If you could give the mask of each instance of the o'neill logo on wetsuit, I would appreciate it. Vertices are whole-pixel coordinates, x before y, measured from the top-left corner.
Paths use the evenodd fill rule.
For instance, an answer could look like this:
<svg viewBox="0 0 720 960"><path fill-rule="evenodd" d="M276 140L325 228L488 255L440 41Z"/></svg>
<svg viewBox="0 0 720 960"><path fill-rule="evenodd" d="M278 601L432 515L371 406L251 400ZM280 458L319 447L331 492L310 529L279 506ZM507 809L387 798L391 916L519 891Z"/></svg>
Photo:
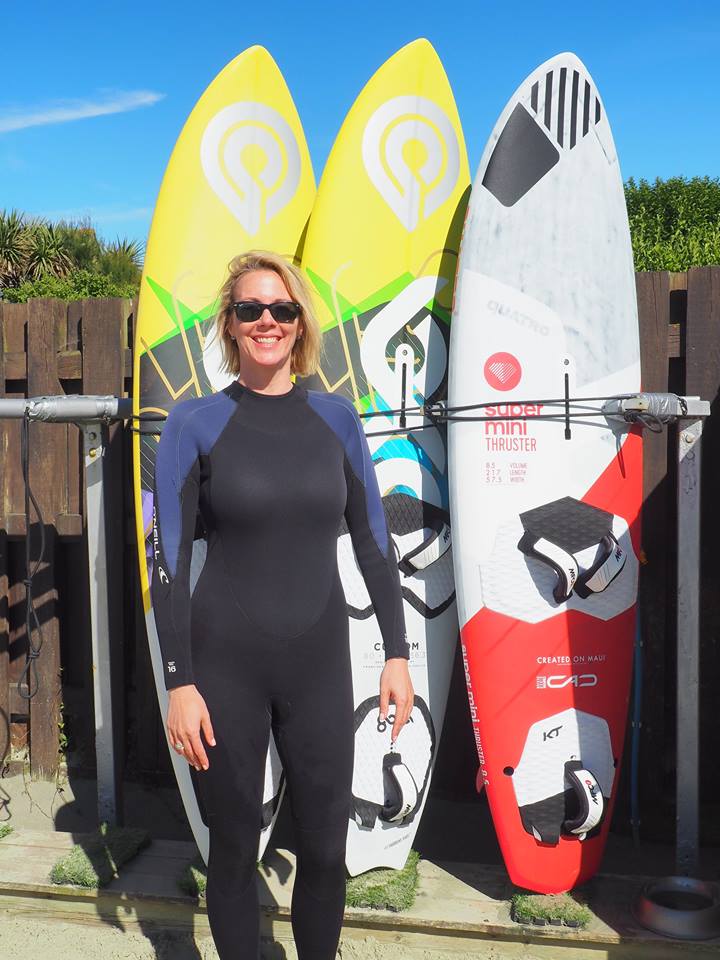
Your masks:
<svg viewBox="0 0 720 960"><path fill-rule="evenodd" d="M491 387L500 391L508 391L514 389L518 384L522 376L522 368L518 359L510 353L504 352L497 352L487 359L484 366L484 375L486 380Z"/></svg>
<svg viewBox="0 0 720 960"><path fill-rule="evenodd" d="M160 552L159 545L159 536L157 520L157 511L154 507L153 512L153 549L154 559L157 566L158 575L161 583L165 584L169 583L169 579L165 571L159 563Z"/></svg>

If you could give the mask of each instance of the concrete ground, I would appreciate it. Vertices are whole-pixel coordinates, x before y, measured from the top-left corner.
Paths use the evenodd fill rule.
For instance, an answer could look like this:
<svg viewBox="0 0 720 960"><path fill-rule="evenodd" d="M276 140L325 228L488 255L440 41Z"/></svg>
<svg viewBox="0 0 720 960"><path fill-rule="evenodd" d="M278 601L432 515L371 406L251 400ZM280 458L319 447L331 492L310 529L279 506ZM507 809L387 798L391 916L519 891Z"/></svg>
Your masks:
<svg viewBox="0 0 720 960"><path fill-rule="evenodd" d="M206 930L182 931L156 923L139 924L122 921L88 924L72 913L50 919L36 914L32 906L25 912L6 905L0 908L0 957L16 960L45 960L55 956L68 960L216 960L217 955ZM502 861L484 796L459 802L431 793L414 846L426 862L424 869L434 869L433 864L444 863L461 883L469 865L500 865ZM0 820L20 829L74 833L91 831L97 823L95 781L61 773L54 782L34 781L21 774L0 778ZM176 788L128 783L124 784L124 819L127 826L144 826L155 840L190 841L191 836ZM673 837L666 843L644 842L636 849L630 837L611 833L602 872L627 876L662 876L674 872ZM397 960L399 949L404 960L438 960L439 953L427 949L427 938L404 933L401 944L392 930L343 939L338 960ZM456 938L451 960L475 960L479 957L533 960L557 960L558 952L549 944L538 944L538 949L520 941L501 946L476 942L465 947L463 938ZM263 960L297 960L287 921L264 946ZM699 876L715 880L720 876L720 845L703 849ZM273 838L273 847L292 848L292 828L286 811L280 815ZM631 956L578 946L561 954L580 960ZM665 951L656 953L657 960L664 960Z"/></svg>
<svg viewBox="0 0 720 960"><path fill-rule="evenodd" d="M418 892L413 906L399 913L363 908L347 908L338 956L342 960L469 960L486 956L502 960L690 960L715 960L720 954L720 939L695 944L669 940L641 928L630 909L643 882L639 877L598 876L585 889L591 913L587 928L581 932L558 926L540 927L519 925L511 919L508 901L511 887L503 867L456 863L435 864L426 859L419 863ZM20 828L0 841L0 956L19 960L39 960L57 956L83 958L127 957L136 960L154 957L205 960L215 960L205 906L178 889L177 879L196 849L192 841L156 840L123 868L102 891L49 883L48 866L88 835ZM257 874L262 914L263 960L297 960L290 921L290 908L296 861L292 852L276 848L267 854Z"/></svg>
<svg viewBox="0 0 720 960"><path fill-rule="evenodd" d="M0 778L0 821L31 829L89 832L97 825L96 788L94 780L61 773L54 781L33 781L21 773ZM453 800L436 794L431 791L414 845L424 860L499 865L502 860L484 795L463 801ZM155 839L192 840L177 788L157 787L131 782L124 784L124 821L126 826L145 827ZM602 867L603 872L621 875L663 876L674 873L674 836L668 835L666 843L641 838L640 847L635 847L629 834L611 833ZM720 877L720 843L702 848L698 877L716 880ZM293 836L287 805L283 805L273 835L273 846L293 849Z"/></svg>

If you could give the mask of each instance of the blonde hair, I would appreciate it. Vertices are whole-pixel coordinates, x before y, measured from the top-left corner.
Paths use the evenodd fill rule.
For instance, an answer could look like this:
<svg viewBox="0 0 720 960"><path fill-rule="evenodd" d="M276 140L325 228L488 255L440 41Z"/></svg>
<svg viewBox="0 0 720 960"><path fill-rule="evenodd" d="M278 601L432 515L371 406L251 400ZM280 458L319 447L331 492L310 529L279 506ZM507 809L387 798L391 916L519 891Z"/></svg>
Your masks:
<svg viewBox="0 0 720 960"><path fill-rule="evenodd" d="M220 345L224 371L234 375L240 374L240 356L237 344L231 337L229 327L232 318L233 290L238 280L247 273L257 270L274 272L280 277L292 299L300 305L303 334L294 342L291 358L291 373L306 377L316 372L319 366L322 336L313 308L312 297L307 281L301 271L278 254L262 250L251 250L234 257L228 266L228 274L220 290L218 310L215 319L215 334Z"/></svg>

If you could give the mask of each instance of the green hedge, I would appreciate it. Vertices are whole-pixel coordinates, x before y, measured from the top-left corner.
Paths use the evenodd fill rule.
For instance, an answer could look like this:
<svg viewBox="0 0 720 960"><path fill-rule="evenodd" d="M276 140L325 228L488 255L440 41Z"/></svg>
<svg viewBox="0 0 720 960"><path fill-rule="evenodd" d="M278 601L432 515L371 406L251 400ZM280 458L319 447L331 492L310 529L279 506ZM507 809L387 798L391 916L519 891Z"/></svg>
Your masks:
<svg viewBox="0 0 720 960"><path fill-rule="evenodd" d="M682 271L694 266L720 264L720 179L675 177L667 180L656 179L652 185L647 180L627 180L625 191L636 271L654 271L659 270Z"/></svg>
<svg viewBox="0 0 720 960"><path fill-rule="evenodd" d="M14 303L24 303L33 298L46 297L72 301L90 298L111 297L133 298L138 291L134 283L120 283L107 276L83 269L74 271L64 278L46 275L34 281L27 281L16 287L8 287L1 291L3 301Z"/></svg>

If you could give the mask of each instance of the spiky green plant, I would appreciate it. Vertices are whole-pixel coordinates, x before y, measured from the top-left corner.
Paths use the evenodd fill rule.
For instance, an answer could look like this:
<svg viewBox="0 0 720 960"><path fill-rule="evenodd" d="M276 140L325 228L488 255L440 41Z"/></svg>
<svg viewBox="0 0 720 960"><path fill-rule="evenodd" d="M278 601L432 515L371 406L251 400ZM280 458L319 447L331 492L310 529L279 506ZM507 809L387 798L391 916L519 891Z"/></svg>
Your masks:
<svg viewBox="0 0 720 960"><path fill-rule="evenodd" d="M9 211L0 211L0 288L10 286L18 282L24 274L24 267L29 247L29 243L25 223L22 214L15 210Z"/></svg>
<svg viewBox="0 0 720 960"><path fill-rule="evenodd" d="M24 280L34 281L45 275L55 276L62 278L68 274L72 267L72 261L65 247L63 237L51 223L40 220L29 223L26 227L28 242L28 250L24 266Z"/></svg>
<svg viewBox="0 0 720 960"><path fill-rule="evenodd" d="M77 221L60 221L57 225L57 230L63 238L65 248L72 261L75 268L96 271L103 252L103 246L89 218L85 218Z"/></svg>
<svg viewBox="0 0 720 960"><path fill-rule="evenodd" d="M0 297L7 302L23 302L36 297L54 297L65 300L83 299L89 297L133 297L138 293L145 247L137 241L118 238L109 244L99 239L89 219L54 224L41 218L28 218L16 210L0 212Z"/></svg>

